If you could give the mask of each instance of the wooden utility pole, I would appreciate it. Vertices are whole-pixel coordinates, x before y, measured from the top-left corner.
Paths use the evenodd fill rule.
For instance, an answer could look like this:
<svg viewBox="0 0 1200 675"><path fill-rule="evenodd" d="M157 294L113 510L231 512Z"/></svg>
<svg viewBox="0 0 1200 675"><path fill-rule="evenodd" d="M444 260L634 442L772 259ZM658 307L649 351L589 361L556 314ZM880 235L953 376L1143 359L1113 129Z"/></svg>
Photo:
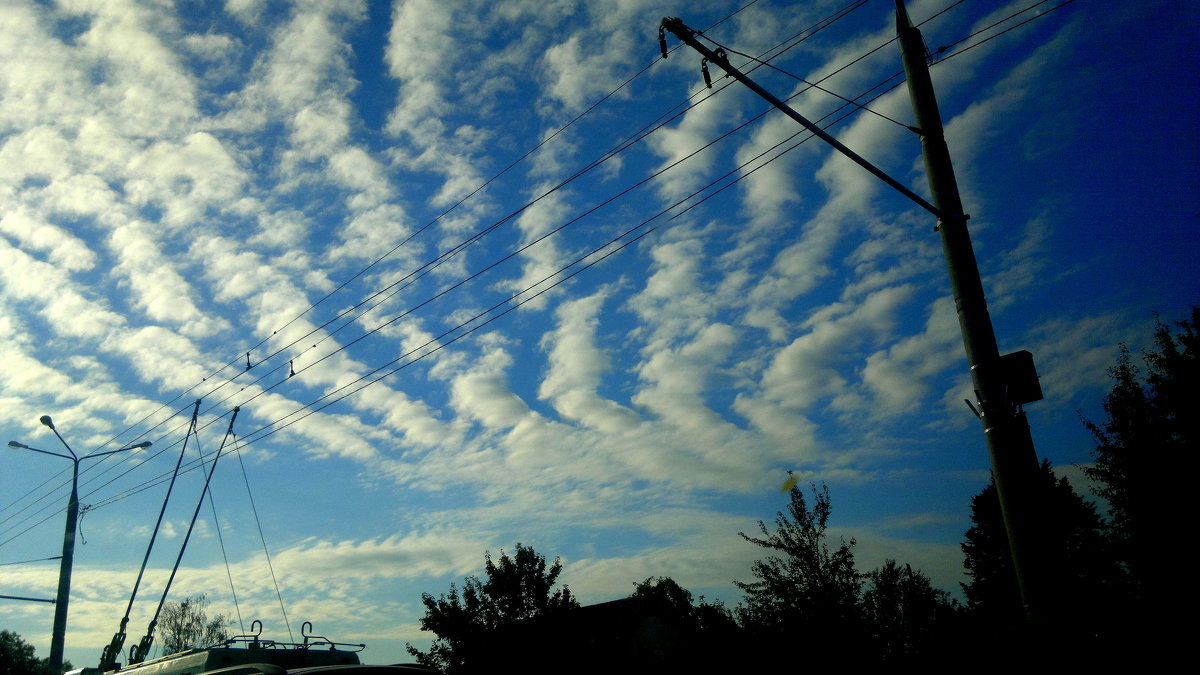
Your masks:
<svg viewBox="0 0 1200 675"><path fill-rule="evenodd" d="M1031 355L1023 351L1000 356L984 293L957 186L928 69L924 44L918 29L910 21L902 0L896 0L897 24L903 60L932 197L931 204L845 146L731 65L723 48L714 50L699 42L698 34L676 18L663 18L660 30L667 30L742 83L827 143L936 216L976 398L973 408L982 424L1027 621L1033 621L1040 602L1033 509L1036 493L1030 486L1039 466L1022 404L1042 399ZM667 49L660 33L664 57Z"/></svg>
<svg viewBox="0 0 1200 675"><path fill-rule="evenodd" d="M1029 352L1019 352L1002 357L999 352L959 192L926 59L926 48L920 32L909 19L903 0L896 0L898 37L916 126L920 131L926 174L933 202L939 211L938 226L975 394L1014 565L1027 620L1032 620L1041 608L1035 532L1032 509L1036 494L1031 483L1039 466L1022 404L1042 398Z"/></svg>

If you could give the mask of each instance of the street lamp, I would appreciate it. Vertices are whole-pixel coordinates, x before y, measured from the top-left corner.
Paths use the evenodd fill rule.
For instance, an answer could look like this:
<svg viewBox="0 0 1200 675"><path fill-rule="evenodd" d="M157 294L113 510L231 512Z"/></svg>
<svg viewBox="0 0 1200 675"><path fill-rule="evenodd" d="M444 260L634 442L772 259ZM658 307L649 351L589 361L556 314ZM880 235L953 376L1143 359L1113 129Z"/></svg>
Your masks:
<svg viewBox="0 0 1200 675"><path fill-rule="evenodd" d="M68 455L34 448L16 441L9 441L9 447L23 449L64 458L72 461L73 468L72 487L68 506L60 568L58 590L55 600L55 611L51 649L49 657L49 671L51 675L58 675L62 669L64 647L74 549L79 507L78 496L78 478L80 461L109 455L137 448L145 448L151 445L151 441L144 441L115 450L95 453L81 457L76 454L57 431L50 416L42 415L39 421L53 432L70 454Z"/></svg>

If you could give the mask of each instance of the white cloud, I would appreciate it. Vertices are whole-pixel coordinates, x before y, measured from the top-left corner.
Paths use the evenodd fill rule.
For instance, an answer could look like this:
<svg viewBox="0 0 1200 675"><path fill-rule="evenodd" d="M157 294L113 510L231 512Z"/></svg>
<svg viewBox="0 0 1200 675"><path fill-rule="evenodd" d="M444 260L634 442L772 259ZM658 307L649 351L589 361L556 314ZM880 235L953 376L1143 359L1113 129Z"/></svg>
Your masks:
<svg viewBox="0 0 1200 675"><path fill-rule="evenodd" d="M75 337L99 338L124 325L125 321L120 315L110 310L104 301L91 298L80 292L62 271L48 264L36 260L0 238L0 275L10 293L19 299L37 302L40 306L39 313L51 324L56 332L64 336Z"/></svg>
<svg viewBox="0 0 1200 675"><path fill-rule="evenodd" d="M50 262L71 272L90 270L95 266L97 257L82 240L74 236L64 229L43 221L24 209L7 212L0 219L0 231L15 238L27 249L46 251Z"/></svg>
<svg viewBox="0 0 1200 675"><path fill-rule="evenodd" d="M868 356L862 371L863 383L871 393L870 411L873 416L880 417L897 415L913 411L927 402L930 379L962 361L961 333L958 324L953 301L948 298L940 298L930 305L924 331L902 339L883 350L879 350Z"/></svg>
<svg viewBox="0 0 1200 675"><path fill-rule="evenodd" d="M591 296L563 303L556 311L559 322L558 329L543 336L542 344L549 352L549 370L539 386L539 398L551 401L557 411L566 418L605 432L614 433L628 429L641 421L638 414L614 401L601 397L597 391L604 375L611 367L610 358L594 343L599 322L597 316L609 293L603 290Z"/></svg>
<svg viewBox="0 0 1200 675"><path fill-rule="evenodd" d="M210 317L203 314L192 301L193 290L163 252L156 241L150 236L144 223L134 222L114 229L108 242L120 261L119 266L129 280L138 303L151 319L177 324L185 334L199 336L212 335L229 329L229 323L220 317Z"/></svg>

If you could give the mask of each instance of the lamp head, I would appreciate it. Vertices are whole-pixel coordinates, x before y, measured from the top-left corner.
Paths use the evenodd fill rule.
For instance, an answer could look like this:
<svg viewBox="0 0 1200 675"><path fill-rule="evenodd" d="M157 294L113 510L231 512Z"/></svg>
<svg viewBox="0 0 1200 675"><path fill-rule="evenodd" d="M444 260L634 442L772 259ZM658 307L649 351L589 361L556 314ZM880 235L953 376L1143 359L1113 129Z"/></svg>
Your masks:
<svg viewBox="0 0 1200 675"><path fill-rule="evenodd" d="M8 443L8 447L25 449L29 447L19 442L10 440Z"/></svg>
<svg viewBox="0 0 1200 675"><path fill-rule="evenodd" d="M44 415L39 418L39 420L42 424L48 427L53 430L56 430L51 417L48 415Z"/></svg>

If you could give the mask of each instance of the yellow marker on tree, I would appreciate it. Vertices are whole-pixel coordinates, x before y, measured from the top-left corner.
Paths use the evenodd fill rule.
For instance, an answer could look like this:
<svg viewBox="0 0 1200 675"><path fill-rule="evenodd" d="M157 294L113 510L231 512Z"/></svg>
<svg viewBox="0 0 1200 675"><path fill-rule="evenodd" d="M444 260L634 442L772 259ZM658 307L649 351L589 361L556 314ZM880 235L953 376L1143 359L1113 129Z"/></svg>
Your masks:
<svg viewBox="0 0 1200 675"><path fill-rule="evenodd" d="M789 477L786 481L781 488L780 492L786 493L790 491L796 485L798 481L798 477L790 470L788 470Z"/></svg>

